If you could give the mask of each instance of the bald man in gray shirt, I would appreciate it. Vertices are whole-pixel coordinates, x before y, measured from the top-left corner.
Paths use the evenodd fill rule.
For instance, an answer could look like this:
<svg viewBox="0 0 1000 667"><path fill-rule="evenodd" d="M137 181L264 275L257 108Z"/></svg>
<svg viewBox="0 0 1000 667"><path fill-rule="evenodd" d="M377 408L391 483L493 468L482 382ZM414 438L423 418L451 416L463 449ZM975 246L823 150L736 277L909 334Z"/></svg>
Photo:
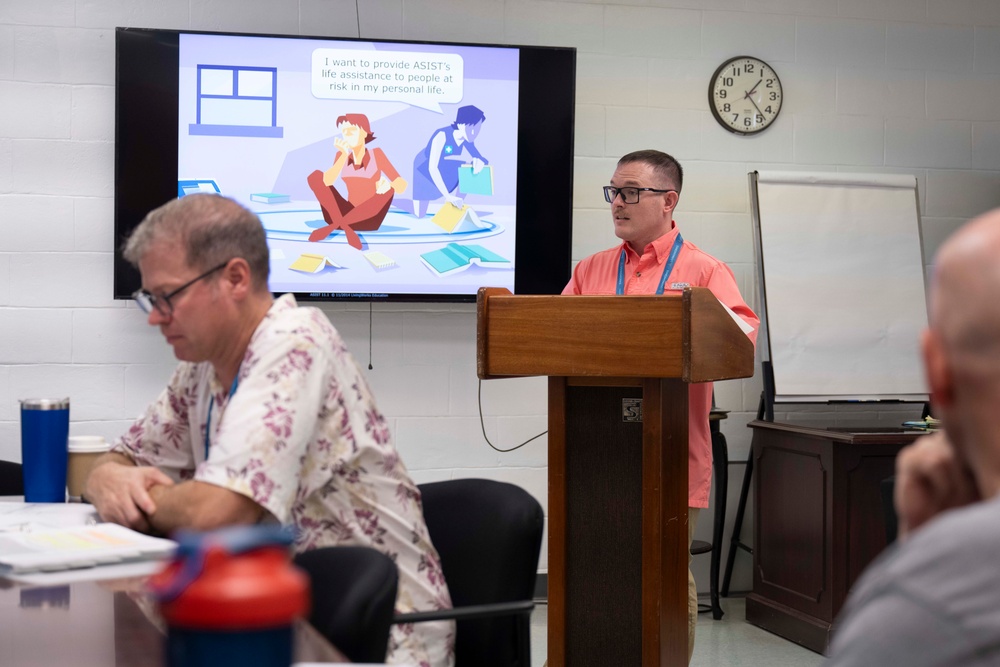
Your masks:
<svg viewBox="0 0 1000 667"><path fill-rule="evenodd" d="M897 460L895 502L900 524L900 540L869 568L855 586L836 625L827 664L837 666L960 666L1000 665L1000 405L1000 212L999 208L968 222L943 245L937 257L931 292L929 326L922 337L922 349L935 415L943 421L944 432L922 438L901 452Z"/></svg>

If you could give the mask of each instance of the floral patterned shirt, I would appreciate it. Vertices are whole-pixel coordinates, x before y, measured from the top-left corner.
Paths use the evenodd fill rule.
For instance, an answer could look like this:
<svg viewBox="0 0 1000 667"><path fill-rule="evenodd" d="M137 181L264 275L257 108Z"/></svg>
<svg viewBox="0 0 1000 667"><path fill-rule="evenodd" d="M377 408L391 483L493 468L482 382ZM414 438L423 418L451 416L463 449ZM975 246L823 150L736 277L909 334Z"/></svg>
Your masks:
<svg viewBox="0 0 1000 667"><path fill-rule="evenodd" d="M296 551L331 545L371 546L393 557L399 569L398 613L451 608L449 593L423 518L420 494L394 447L390 431L357 364L328 318L316 308L298 307L291 294L277 299L252 336L238 373L236 390L221 386L210 363L181 363L164 391L112 449L130 457L139 465L155 466L177 481L192 479L220 486L251 498L280 522L297 527ZM387 661L430 667L448 667L454 663L454 624L450 621L393 626Z"/></svg>

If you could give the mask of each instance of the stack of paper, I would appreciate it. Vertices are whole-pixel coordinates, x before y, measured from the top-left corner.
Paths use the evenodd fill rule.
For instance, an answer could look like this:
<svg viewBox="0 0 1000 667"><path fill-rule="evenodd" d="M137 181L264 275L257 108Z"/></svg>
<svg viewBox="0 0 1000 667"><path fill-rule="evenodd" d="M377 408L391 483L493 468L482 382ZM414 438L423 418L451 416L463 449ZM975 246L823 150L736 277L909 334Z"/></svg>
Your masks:
<svg viewBox="0 0 1000 667"><path fill-rule="evenodd" d="M285 203L290 201L290 196L286 194L267 192L261 193L253 193L250 195L251 201L269 204Z"/></svg>
<svg viewBox="0 0 1000 667"><path fill-rule="evenodd" d="M171 555L176 547L176 543L167 539L151 537L116 524L104 523L88 526L28 532L0 532L0 574L21 574L31 572L54 571L136 561L161 559Z"/></svg>
<svg viewBox="0 0 1000 667"><path fill-rule="evenodd" d="M942 425L941 421L930 416L920 420L908 421L903 422L902 426L905 428L928 431L936 431L941 429Z"/></svg>
<svg viewBox="0 0 1000 667"><path fill-rule="evenodd" d="M381 270L395 266L395 260L379 251L369 251L362 254L377 270Z"/></svg>

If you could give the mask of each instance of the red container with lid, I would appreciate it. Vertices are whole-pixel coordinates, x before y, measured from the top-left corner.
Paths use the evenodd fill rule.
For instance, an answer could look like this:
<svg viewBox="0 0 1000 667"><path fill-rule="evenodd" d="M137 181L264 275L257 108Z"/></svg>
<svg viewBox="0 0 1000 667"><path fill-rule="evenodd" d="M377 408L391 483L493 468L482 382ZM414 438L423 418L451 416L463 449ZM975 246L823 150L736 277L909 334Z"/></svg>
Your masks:
<svg viewBox="0 0 1000 667"><path fill-rule="evenodd" d="M182 533L177 536L178 550L173 560L151 580L150 584L168 626L167 665L194 667L223 664L269 667L286 667L292 663L293 623L309 611L309 590L307 577L290 563L291 532L276 526L244 526L203 533Z"/></svg>

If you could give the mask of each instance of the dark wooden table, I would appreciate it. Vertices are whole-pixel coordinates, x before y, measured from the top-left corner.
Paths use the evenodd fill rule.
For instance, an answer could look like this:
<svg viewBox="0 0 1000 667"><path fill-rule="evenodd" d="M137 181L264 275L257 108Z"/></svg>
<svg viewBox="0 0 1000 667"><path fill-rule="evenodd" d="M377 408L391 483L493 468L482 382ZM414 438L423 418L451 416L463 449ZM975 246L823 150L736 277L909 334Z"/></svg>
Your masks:
<svg viewBox="0 0 1000 667"><path fill-rule="evenodd" d="M921 433L888 428L813 428L773 422L753 421L754 501L755 505L753 591L746 599L746 621L821 653L827 648L834 619L842 607L853 582L887 544L884 515L880 493L880 482L893 474L896 453Z"/></svg>
<svg viewBox="0 0 1000 667"><path fill-rule="evenodd" d="M164 664L164 633L158 628L162 623L149 599L143 592L143 579L90 581L46 588L13 585L0 578L0 664L4 667L47 667L60 665L80 667L157 667ZM301 662L348 662L345 658L304 620L296 625L295 660Z"/></svg>

